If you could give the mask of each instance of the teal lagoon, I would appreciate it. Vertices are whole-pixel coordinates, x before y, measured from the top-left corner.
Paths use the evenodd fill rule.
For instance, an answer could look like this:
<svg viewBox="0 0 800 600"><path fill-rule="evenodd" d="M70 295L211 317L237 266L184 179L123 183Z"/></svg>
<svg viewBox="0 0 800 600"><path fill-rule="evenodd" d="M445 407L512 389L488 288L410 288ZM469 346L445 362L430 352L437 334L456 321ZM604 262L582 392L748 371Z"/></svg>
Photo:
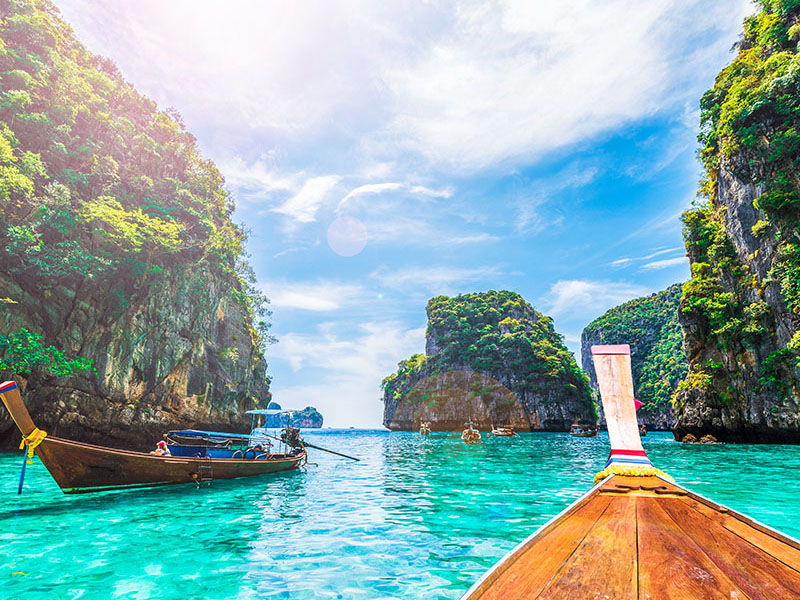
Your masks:
<svg viewBox="0 0 800 600"><path fill-rule="evenodd" d="M357 463L312 450L311 460L318 464L295 473L215 483L209 487L184 486L78 496L64 496L38 459L28 467L23 496L15 495L22 454L0 454L0 597L12 599L221 599L455 599L506 552L590 488L593 475L603 467L609 450L607 436L583 439L560 434L524 434L514 438L485 438L477 445L465 445L456 434L420 434L351 430L303 432L309 442L362 457ZM681 445L664 433L649 434L643 443L654 463L694 491L793 536L800 537L800 446Z"/></svg>

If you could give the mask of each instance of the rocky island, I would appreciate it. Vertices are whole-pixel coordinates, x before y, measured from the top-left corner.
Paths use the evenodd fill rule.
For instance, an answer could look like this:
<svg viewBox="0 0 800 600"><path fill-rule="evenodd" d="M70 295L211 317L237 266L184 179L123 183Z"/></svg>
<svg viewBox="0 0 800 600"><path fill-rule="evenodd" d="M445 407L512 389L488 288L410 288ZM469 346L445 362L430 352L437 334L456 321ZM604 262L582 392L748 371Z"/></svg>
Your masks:
<svg viewBox="0 0 800 600"><path fill-rule="evenodd" d="M690 366L688 375L679 386L676 397L676 437L712 435L721 441L800 443L800 251L798 161L800 118L800 54L798 50L800 9L794 1L759 2L762 11L747 19L734 61L720 73L713 88L701 100L701 158L707 175L700 192L706 201L683 215L686 245L691 263L692 279L685 285L679 316Z"/></svg>
<svg viewBox="0 0 800 600"><path fill-rule="evenodd" d="M243 256L244 232L231 221L233 202L216 167L198 153L195 141L175 111L163 111L124 80L113 63L86 50L49 2L19 2L0 23L0 75L2 82L0 113L0 327L4 379L17 374L34 420L52 434L81 441L136 448L149 447L167 428L192 426L230 430L247 428L244 411L270 399L263 345L269 338L265 299L252 285L252 274ZM46 369L39 348L51 348L50 356L81 356L80 369ZM18 434L6 411L0 411L0 444L7 449L20 443Z"/></svg>
<svg viewBox="0 0 800 600"><path fill-rule="evenodd" d="M290 425L300 428L321 428L324 420L322 414L314 407L308 406L302 410L293 412ZM274 428L286 427L286 416L282 415L267 415L267 427ZM277 410L282 410L281 405L275 402L270 402L267 408Z"/></svg>
<svg viewBox="0 0 800 600"><path fill-rule="evenodd" d="M594 344L629 344L631 348L631 358L634 386L638 400L643 403L638 413L639 422L652 430L671 430L675 424L675 417L671 402L674 391L687 374L688 364L682 346L683 336L678 320L678 310L682 294L681 285L675 284L661 292L627 302L608 311L588 325L582 332L581 347L581 359L583 368L588 375L593 389L599 394L598 386L590 349Z"/></svg>
<svg viewBox="0 0 800 600"><path fill-rule="evenodd" d="M574 421L595 423L597 415L588 380L564 345L550 318L536 311L516 293L507 291L466 294L451 298L443 296L432 298L427 305L426 353L400 362L398 371L383 380L384 426L392 430L415 430L422 421L429 421L433 431L461 430L465 421L471 419L478 428L486 430L495 425L508 425L522 431L566 431Z"/></svg>

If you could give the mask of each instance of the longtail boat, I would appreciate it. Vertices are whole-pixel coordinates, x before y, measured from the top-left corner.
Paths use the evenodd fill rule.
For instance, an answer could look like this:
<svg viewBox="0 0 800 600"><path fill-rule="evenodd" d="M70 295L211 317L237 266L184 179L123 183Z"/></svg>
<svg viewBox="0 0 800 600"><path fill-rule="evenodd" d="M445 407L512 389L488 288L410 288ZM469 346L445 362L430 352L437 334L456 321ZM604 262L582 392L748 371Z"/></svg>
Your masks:
<svg viewBox="0 0 800 600"><path fill-rule="evenodd" d="M491 433L493 436L500 437L509 437L516 436L516 433L512 427L494 427L493 425Z"/></svg>
<svg viewBox="0 0 800 600"><path fill-rule="evenodd" d="M470 443L470 444L479 442L481 438L481 434L478 430L474 429L471 419L468 423L465 423L465 428L462 433L461 438L465 443Z"/></svg>
<svg viewBox="0 0 800 600"><path fill-rule="evenodd" d="M634 406L629 347L625 345L591 347L611 443L611 454L605 469L596 475L596 486L507 554L462 596L462 600L572 599L655 600L787 600L800 598L800 542L690 491L653 466L641 445Z"/></svg>
<svg viewBox="0 0 800 600"><path fill-rule="evenodd" d="M573 437L596 437L598 433L598 429L596 428L587 427L585 428L578 425L573 425L570 430L569 435Z"/></svg>
<svg viewBox="0 0 800 600"><path fill-rule="evenodd" d="M212 458L213 454L196 452L189 456L166 456L104 447L50 436L35 426L23 401L16 382L8 381L0 385L0 397L23 436L22 444L31 459L36 453L64 493L71 494L180 484L209 482L215 479L231 479L297 469L306 457L305 449L301 447L279 454L253 452L249 458ZM246 437L242 435L219 433L229 438ZM192 430L174 433L192 437ZM213 432L198 432L205 435Z"/></svg>

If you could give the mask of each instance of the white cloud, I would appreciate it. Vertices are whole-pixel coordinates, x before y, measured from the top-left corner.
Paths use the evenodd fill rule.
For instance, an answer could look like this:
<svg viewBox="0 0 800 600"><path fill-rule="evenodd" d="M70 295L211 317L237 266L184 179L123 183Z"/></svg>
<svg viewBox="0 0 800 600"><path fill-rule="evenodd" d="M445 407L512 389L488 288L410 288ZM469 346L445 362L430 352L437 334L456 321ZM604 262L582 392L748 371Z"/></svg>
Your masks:
<svg viewBox="0 0 800 600"><path fill-rule="evenodd" d="M400 108L388 128L391 140L404 139L406 146L435 162L465 169L483 168L509 159L530 160L543 154L682 102L688 81L699 76L686 68L685 46L699 37L705 41L696 58L723 55L714 35L721 28L733 40L745 13L751 10L749 3L721 6L675 0L658 0L640 3L618 0L599 3L588 0L549 3L524 0L460 3L449 35L436 39L414 64L399 64L386 78Z"/></svg>
<svg viewBox="0 0 800 600"><path fill-rule="evenodd" d="M676 247L662 249L658 249L645 256L641 257L641 260L648 260L661 255L674 252L680 251L684 251L684 248L680 246Z"/></svg>
<svg viewBox="0 0 800 600"><path fill-rule="evenodd" d="M284 310L298 310L318 312L328 312L335 311L351 306L364 296L365 291L363 287L356 285L349 285L326 281L305 282L273 281L271 282L261 282L260 287L269 298L272 307L278 307Z"/></svg>
<svg viewBox="0 0 800 600"><path fill-rule="evenodd" d="M679 265L686 265L688 268L689 262L686 256L679 257L650 262L645 264L640 268L643 270L656 270L663 269Z"/></svg>
<svg viewBox="0 0 800 600"><path fill-rule="evenodd" d="M623 282L578 280L560 280L553 285L544 299L544 303L548 307L545 313L553 317L567 317L571 319L577 319L583 316L587 320L592 319L611 308L629 300L646 295L650 290L644 286Z"/></svg>
<svg viewBox="0 0 800 600"><path fill-rule="evenodd" d="M425 327L409 329L396 322L368 322L360 326L353 337L342 337L333 333L327 325L320 326L316 333L308 334L285 333L280 335L280 343L271 348L271 360L286 360L293 370L315 369L314 384L287 386L277 379L272 386L273 398L285 408L302 408L311 403L322 412L326 426L341 427L353 426L374 427L381 422L382 410L380 383L384 377L396 370L398 362L424 350L425 340Z"/></svg>
<svg viewBox="0 0 800 600"><path fill-rule="evenodd" d="M360 196L378 194L389 191L393 191L401 189L405 187L405 184L397 182L385 182L387 183L367 184L357 187L348 193L339 203L337 207L337 211L341 210L346 203L350 200Z"/></svg>
<svg viewBox="0 0 800 600"><path fill-rule="evenodd" d="M97 0L61 0L58 5L89 47L116 60L128 78L163 106L177 105L191 129L221 132L209 145L226 144L237 138L269 139L272 147L301 145L315 153L329 151L352 163L354 157L377 165L408 161L406 149L435 163L465 169L492 167L504 162L526 163L543 154L669 108L682 107L698 95L728 58L727 50L740 31L742 18L754 9L749 1L709 2L702 0L596 1L465 0L459 3L382 3L352 0L325 3L236 1L220 12L216 4L181 0L118 0L111 16ZM354 152L342 151L342 140Z"/></svg>
<svg viewBox="0 0 800 600"><path fill-rule="evenodd" d="M684 248L679 246L679 247L656 249L645 256L635 257L625 257L610 262L608 266L617 267L622 267L630 265L633 263L649 260L657 256L659 256L680 251L683 252ZM670 261L658 261L648 264L656 264ZM670 259L671 261L680 262L679 257L674 259ZM649 265L645 265L640 268L647 269ZM660 268L658 267L649 267L652 268Z"/></svg>
<svg viewBox="0 0 800 600"><path fill-rule="evenodd" d="M296 223L310 223L316 221L316 213L331 190L337 185L341 178L335 175L310 178L303 184L299 191L279 206L272 208L270 212L275 212L286 216Z"/></svg>
<svg viewBox="0 0 800 600"><path fill-rule="evenodd" d="M269 196L273 192L281 192L292 191L296 189L304 173L281 174L271 164L275 159L269 154L262 154L255 162L247 163L241 156L233 156L220 164L221 172L225 173L226 183L239 191L239 197L249 198L254 195L261 197Z"/></svg>
<svg viewBox="0 0 800 600"><path fill-rule="evenodd" d="M452 196L453 192L452 188L448 187L437 189L419 185L415 185L410 188L410 192L413 194L423 195L435 198L448 198Z"/></svg>
<svg viewBox="0 0 800 600"><path fill-rule="evenodd" d="M635 259L627 257L626 257L624 258L618 259L613 261L609 263L609 266L621 267L630 264Z"/></svg>
<svg viewBox="0 0 800 600"><path fill-rule="evenodd" d="M465 285L496 279L500 273L496 267L461 268L437 267L414 267L403 269L378 269L371 274L383 287L396 290L424 290L432 294L450 294L471 291L463 289Z"/></svg>
<svg viewBox="0 0 800 600"><path fill-rule="evenodd" d="M337 207L337 212L341 211L344 206L350 201L361 196L381 194L385 192L394 192L402 190L406 191L411 195L418 196L420 195L435 198L449 198L453 192L452 188L436 189L420 185L410 185L405 183L395 182L387 182L383 183L366 184L356 187L343 198L339 203Z"/></svg>

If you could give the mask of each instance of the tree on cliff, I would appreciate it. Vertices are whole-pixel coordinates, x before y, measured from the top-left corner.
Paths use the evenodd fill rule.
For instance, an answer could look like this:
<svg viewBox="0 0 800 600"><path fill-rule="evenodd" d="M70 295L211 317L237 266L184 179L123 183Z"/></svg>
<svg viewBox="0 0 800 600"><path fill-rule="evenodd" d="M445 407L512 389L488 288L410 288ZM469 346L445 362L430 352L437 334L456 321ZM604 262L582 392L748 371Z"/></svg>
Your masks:
<svg viewBox="0 0 800 600"><path fill-rule="evenodd" d="M103 407L118 420L133 400L148 399L134 408L136 416L114 423L122 430L173 425L153 419L161 401L173 403L162 419L179 419L184 400L190 399L190 413L207 424L244 425L238 415L257 400L269 398L264 347L270 342L268 301L257 288L244 252L245 232L230 219L235 206L215 165L200 155L195 141L173 109L162 110L125 81L112 61L92 54L79 42L50 0L0 0L0 282L9 301L0 313L0 334L11 340L34 336L43 349L58 348L68 356L79 355L93 361L100 377L72 377L66 389L41 377L32 385L31 408L58 397L75 412L88 406ZM89 425L63 433L91 441L109 428L98 425L93 434ZM41 421L59 423L59 414L51 411ZM6 419L0 414L0 444Z"/></svg>
<svg viewBox="0 0 800 600"><path fill-rule="evenodd" d="M800 51L800 2L796 0L758 0L759 12L745 20L744 31L733 62L720 72L713 87L701 99L700 155L707 174L699 193L705 200L683 216L685 238L693 277L684 285L681 318L691 370L677 392L678 435L712 433L725 439L761 441L800 440L800 367L800 184Z"/></svg>
<svg viewBox="0 0 800 600"><path fill-rule="evenodd" d="M508 291L491 291L483 293L466 294L453 297L440 296L430 299L427 306L428 319L426 355L417 354L399 363L397 372L386 377L382 383L386 408L384 424L388 426L399 403L407 399L415 403L428 394L411 394L413 386L423 377L428 378L457 370L465 370L484 375L498 383L488 387L506 387L523 406L531 423L538 423L537 410L545 404L561 404L553 407L553 424L539 423L539 427L568 429L572 418L591 419L596 415L587 378L563 343L563 339L554 329L552 319L538 312L519 295ZM475 381L469 380L468 385L478 385Z"/></svg>
<svg viewBox="0 0 800 600"><path fill-rule="evenodd" d="M682 295L680 284L676 284L661 292L627 302L611 309L586 326L582 334L582 363L596 389L597 384L590 349L592 344L630 344L634 385L637 397L643 404L638 417L649 425L664 427L668 424L662 421L666 418L670 427L673 420L671 402L673 394L679 383L687 374L688 364L682 345L682 333L678 320L678 311ZM652 420L657 417L662 420L657 423Z"/></svg>

